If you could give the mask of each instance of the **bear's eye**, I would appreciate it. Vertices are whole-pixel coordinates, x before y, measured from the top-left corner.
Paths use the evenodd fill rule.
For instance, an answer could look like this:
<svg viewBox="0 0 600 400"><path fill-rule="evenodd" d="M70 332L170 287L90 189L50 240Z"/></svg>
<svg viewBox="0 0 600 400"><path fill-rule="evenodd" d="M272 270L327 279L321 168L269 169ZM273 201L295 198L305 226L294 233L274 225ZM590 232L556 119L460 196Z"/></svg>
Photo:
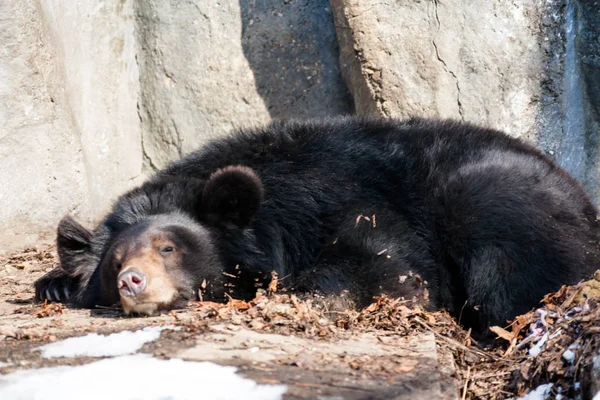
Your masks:
<svg viewBox="0 0 600 400"><path fill-rule="evenodd" d="M171 246L167 246L163 247L160 251L162 253L170 253L174 251L174 248Z"/></svg>

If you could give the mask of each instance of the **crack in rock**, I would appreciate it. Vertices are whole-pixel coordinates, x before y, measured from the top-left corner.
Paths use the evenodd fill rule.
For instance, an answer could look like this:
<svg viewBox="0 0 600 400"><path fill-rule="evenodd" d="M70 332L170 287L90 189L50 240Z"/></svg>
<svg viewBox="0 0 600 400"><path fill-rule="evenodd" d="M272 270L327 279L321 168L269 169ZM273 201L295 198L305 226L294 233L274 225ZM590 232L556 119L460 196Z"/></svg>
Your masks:
<svg viewBox="0 0 600 400"><path fill-rule="evenodd" d="M458 110L461 120L464 120L464 118L461 100L460 101L461 94L459 80L456 74L450 69L446 63L441 57L434 37L431 41L435 51L436 56L443 66L444 70L448 73L454 78L456 86L457 92L457 102ZM434 14L437 24L437 32L439 32L441 27L438 11L438 0L434 0Z"/></svg>

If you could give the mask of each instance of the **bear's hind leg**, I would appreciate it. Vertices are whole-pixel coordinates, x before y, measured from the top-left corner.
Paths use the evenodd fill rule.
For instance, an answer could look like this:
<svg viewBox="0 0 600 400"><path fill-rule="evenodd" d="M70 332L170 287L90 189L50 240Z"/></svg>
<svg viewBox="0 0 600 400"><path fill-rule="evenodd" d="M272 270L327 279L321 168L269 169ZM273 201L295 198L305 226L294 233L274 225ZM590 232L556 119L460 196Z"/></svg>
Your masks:
<svg viewBox="0 0 600 400"><path fill-rule="evenodd" d="M539 289L548 286L543 284L538 285L530 277L535 274L531 270L529 275L522 269L529 270L524 259L522 265L507 254L508 250L492 246L487 246L474 251L471 256L464 260L460 271L465 299L456 299L455 312L459 312L460 323L481 333L487 333L489 326L497 325L505 327L511 319L520 314L526 312L540 300L545 293Z"/></svg>
<svg viewBox="0 0 600 400"><path fill-rule="evenodd" d="M598 260L598 226L593 208L582 189L565 175L556 171L555 167L527 154L490 152L482 159L462 167L451 175L438 192L439 208L436 214L436 230L443 252L449 255L452 264L457 267L453 269L453 278L465 298L455 298L455 309L459 311L467 300L462 314L464 323L485 332L489 325L501 325L536 306L545 294L558 290L562 284L574 284L592 272L592 265Z"/></svg>

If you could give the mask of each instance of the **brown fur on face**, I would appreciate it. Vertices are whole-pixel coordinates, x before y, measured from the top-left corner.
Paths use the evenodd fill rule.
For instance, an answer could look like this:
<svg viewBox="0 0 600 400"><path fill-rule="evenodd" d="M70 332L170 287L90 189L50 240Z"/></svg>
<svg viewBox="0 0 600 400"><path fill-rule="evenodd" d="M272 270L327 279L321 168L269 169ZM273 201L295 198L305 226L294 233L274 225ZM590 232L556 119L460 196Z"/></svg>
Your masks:
<svg viewBox="0 0 600 400"><path fill-rule="evenodd" d="M135 313L151 315L162 308L165 308L177 298L178 294L177 288L168 272L165 257L160 253L161 249L170 247L174 250L166 256L169 257L179 257L175 244L167 239L156 236L151 239L149 244L135 250L132 254L125 258L122 264L121 273L125 272L130 269L134 269L146 275L146 289L134 297L124 296L120 296L122 306L126 314Z"/></svg>

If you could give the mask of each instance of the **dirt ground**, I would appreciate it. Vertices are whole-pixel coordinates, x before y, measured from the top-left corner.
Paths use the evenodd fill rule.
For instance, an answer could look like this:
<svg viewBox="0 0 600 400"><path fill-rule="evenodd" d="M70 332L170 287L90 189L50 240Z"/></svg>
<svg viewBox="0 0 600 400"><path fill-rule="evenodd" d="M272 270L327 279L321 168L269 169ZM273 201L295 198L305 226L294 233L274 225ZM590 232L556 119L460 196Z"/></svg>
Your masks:
<svg viewBox="0 0 600 400"><path fill-rule="evenodd" d="M206 360L239 367L242 374L261 383L283 383L288 385L287 399L330 398L358 399L511 398L521 396L541 384L553 383L551 396L590 399L600 388L600 365L594 368L594 359L600 348L600 279L594 279L547 296L539 309L518 318L510 326L493 328L498 337L495 348L482 349L446 312L427 313L411 306L410 302L380 298L363 311L329 312L318 302L283 293L261 293L251 302L232 300L226 305L207 302L192 303L186 310L177 310L155 317L127 318L117 309L76 310L57 304L34 304L32 282L58 264L53 246L28 247L21 252L0 256L0 374L45 366L82 364L94 360L87 357L44 359L34 349L46 343L91 332L104 334L156 325L177 327L178 331L166 329L157 341L145 345L141 350L163 358L179 357L188 360ZM567 349L573 357L565 357Z"/></svg>

